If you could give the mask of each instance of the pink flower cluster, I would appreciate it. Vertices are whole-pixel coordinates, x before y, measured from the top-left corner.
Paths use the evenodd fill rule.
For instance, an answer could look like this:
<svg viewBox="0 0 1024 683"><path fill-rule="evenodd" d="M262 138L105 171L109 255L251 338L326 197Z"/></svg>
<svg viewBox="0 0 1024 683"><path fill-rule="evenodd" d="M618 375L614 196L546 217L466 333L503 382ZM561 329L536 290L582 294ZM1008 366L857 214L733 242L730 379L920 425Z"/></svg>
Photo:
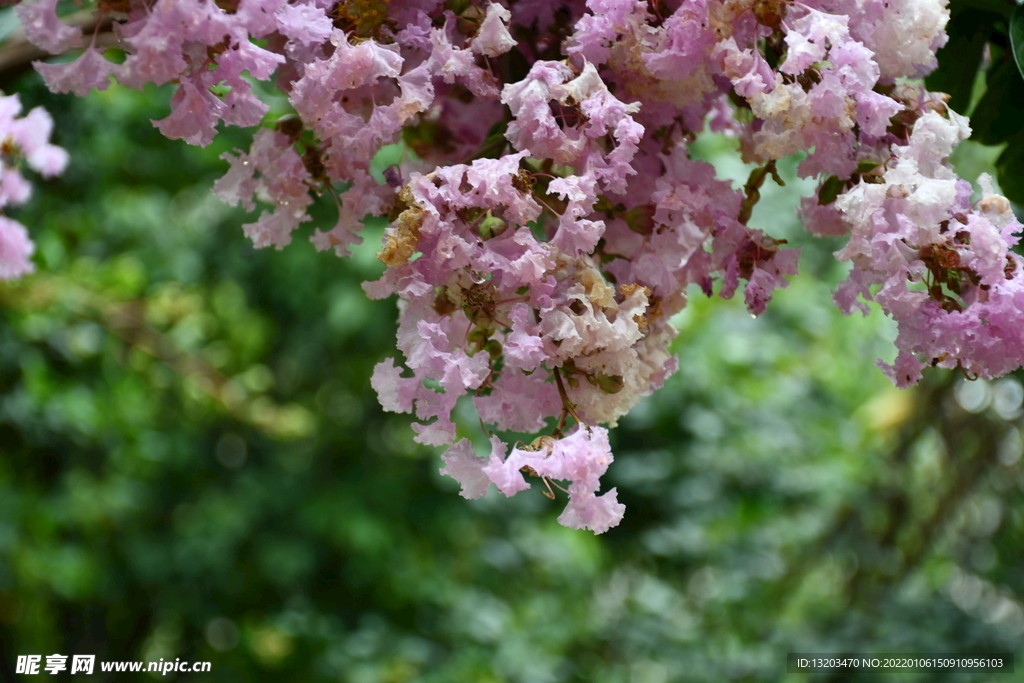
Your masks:
<svg viewBox="0 0 1024 683"><path fill-rule="evenodd" d="M568 436L557 440L542 436L534 445L515 449L505 458L506 445L496 437L491 437L492 453L488 461L481 461L468 438L460 440L442 456L446 466L441 471L461 482L463 496L470 499L482 497L493 482L504 495L510 496L529 488L523 473L543 479L547 485L548 495L554 497L551 480L570 480L569 503L558 519L561 524L574 529L587 528L599 534L618 524L624 513L624 506L617 501L617 492L614 488L603 494L595 495L600 486L600 479L613 459L606 429L599 427L585 428L581 427Z"/></svg>
<svg viewBox="0 0 1024 683"><path fill-rule="evenodd" d="M154 122L167 136L207 145L221 123L256 126L267 111L252 84L274 78L296 113L259 130L249 151L225 156L231 168L213 189L228 203L270 207L244 229L257 247L288 245L317 195L328 194L338 206L338 223L311 236L316 247L347 255L368 215L389 217L379 258L388 267L379 281L363 284L371 298L399 297L398 364L392 357L377 365L371 381L385 410L414 413L417 442L450 445L457 436L452 414L460 400L472 402L492 446L484 459L466 438L447 448L444 472L459 481L465 497L480 497L492 485L511 496L538 480L547 496L569 495L560 523L601 533L619 523L624 511L614 488L601 494L601 479L612 460L607 429L674 372L672 317L695 290L730 298L742 287L747 310L757 316L797 270L799 251L747 225L765 182L781 182L774 165L789 154L807 152L799 174L822 181L800 210L810 233L851 235L839 256L854 268L835 298L845 312L874 299L900 323L899 358L886 372L900 386L916 382L924 365L954 367L989 378L1024 364L1024 268L1010 251L1020 229L1006 201L987 188L977 208L945 160L968 131L966 120L946 108L941 97L904 83L933 69L948 13L942 0L566 0L348 0L106 0L98 9L111 17L127 59L117 66L78 31L59 20L56 0L29 0L18 9L29 38L53 54L89 45L72 63L36 65L53 90L82 94L115 78L126 85L178 83L170 117ZM691 159L688 145L706 129L739 137L744 160L757 166L740 190L715 177L713 166ZM373 163L383 146L402 143L403 161L378 174ZM516 437L539 434L527 446Z"/></svg>
<svg viewBox="0 0 1024 683"><path fill-rule="evenodd" d="M957 177L945 161L957 143L969 136L967 121L952 111L943 116L929 111L916 120L905 145L893 145L891 158L870 183L862 181L835 202L853 228L850 241L836 257L853 262L853 270L837 294L837 302L847 312L856 307L867 313L867 306L856 298L875 299L899 324L895 365L879 364L897 386L905 387L917 382L925 365L962 369L967 373L988 379L1006 374L1024 364L1024 277L1021 258L1009 251L1022 227L1015 218L1006 199L993 193L990 179L982 177L984 193L976 208L970 205L971 185Z"/></svg>
<svg viewBox="0 0 1024 683"><path fill-rule="evenodd" d="M68 163L68 155L63 149L49 143L54 121L42 107L33 108L25 117L19 117L23 108L17 95L0 96L0 210L7 206L24 204L31 195L31 186L20 170L25 166L48 178L61 174ZM35 248L25 227L20 223L0 213L0 280L16 278L31 272L33 268L30 258Z"/></svg>

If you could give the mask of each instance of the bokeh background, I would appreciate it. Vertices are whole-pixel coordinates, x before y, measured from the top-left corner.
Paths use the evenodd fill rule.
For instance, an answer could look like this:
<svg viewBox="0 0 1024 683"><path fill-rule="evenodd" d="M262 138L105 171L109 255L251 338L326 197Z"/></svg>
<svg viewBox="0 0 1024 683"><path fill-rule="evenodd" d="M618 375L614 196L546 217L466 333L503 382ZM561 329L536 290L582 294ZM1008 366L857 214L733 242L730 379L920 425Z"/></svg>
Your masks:
<svg viewBox="0 0 1024 683"><path fill-rule="evenodd" d="M164 680L377 683L489 683L878 680L785 674L786 652L1017 652L1024 633L1024 513L1020 376L985 383L942 370L907 392L893 389L872 362L892 359L894 328L881 314L844 318L829 295L845 271L830 255L841 243L803 236L793 212L803 185L783 163L787 186L766 192L753 223L804 249L800 276L754 321L739 302L695 296L678 322L680 370L662 391L646 400L611 433L616 460L605 480L629 508L622 524L601 536L559 527L561 505L534 492L464 501L455 482L439 475L439 451L414 444L408 416L382 413L368 382L374 364L393 352L395 302L366 300L359 283L377 277L380 224L367 228L367 243L349 261L316 252L303 236L283 252L254 250L238 228L246 216L213 198L209 186L227 167L218 155L248 145L252 131L230 129L206 150L163 139L148 121L165 116L169 91L111 89L84 99L48 94L33 72L4 73L3 89L19 93L26 108L43 104L56 118L55 141L72 152L72 164L62 179L37 183L33 201L13 215L29 227L38 246L36 275L0 287L0 678L13 681L17 654L96 654L98 660L206 660L211 673L167 675ZM713 138L693 150L740 183L747 174L728 139ZM991 165L999 149L968 145L957 156L971 178ZM1020 674L903 674L899 680L1024 681ZM150 680L153 675L120 673L110 680ZM325 201L319 219L332 223L333 208Z"/></svg>

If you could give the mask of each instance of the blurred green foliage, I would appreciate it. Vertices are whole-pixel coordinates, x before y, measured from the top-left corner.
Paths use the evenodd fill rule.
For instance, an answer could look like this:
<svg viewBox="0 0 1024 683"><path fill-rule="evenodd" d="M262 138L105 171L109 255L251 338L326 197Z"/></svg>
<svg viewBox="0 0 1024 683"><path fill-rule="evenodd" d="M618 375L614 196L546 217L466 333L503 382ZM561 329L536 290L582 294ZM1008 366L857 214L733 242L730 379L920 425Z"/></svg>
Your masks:
<svg viewBox="0 0 1024 683"><path fill-rule="evenodd" d="M784 672L786 652L1019 652L1024 621L1021 383L1015 376L989 384L939 372L909 392L892 389L871 361L893 355L891 324L880 316L845 318L832 306L829 293L844 271L830 255L840 242L808 238L794 221L795 191L812 191L793 178L794 163L780 164L787 188L767 187L751 223L804 248L802 272L757 321L738 303L695 297L678 319L680 372L613 430L614 463L607 478L629 509L622 525L599 537L557 525L561 506L533 491L466 502L439 472L438 451L413 444L408 416L381 413L368 383L372 367L393 349L395 303L367 301L358 285L383 269L374 259L381 228L367 228L367 242L350 261L318 253L303 239L282 252L253 250L240 231L243 215L220 204L208 190L225 166L219 154L247 144L249 132L230 130L207 150L167 141L148 123L166 112L167 92L112 89L83 100L50 95L28 74L15 85L27 106L44 105L57 117L56 141L73 152L65 178L38 184L34 201L17 215L38 240L38 274L0 288L0 674L12 681L16 654L96 654L99 661L175 659L212 661L211 673L169 675L181 681L631 683L806 680ZM749 171L732 160L729 140L709 137L693 151L741 183ZM1006 681L1005 675L907 675L902 680Z"/></svg>

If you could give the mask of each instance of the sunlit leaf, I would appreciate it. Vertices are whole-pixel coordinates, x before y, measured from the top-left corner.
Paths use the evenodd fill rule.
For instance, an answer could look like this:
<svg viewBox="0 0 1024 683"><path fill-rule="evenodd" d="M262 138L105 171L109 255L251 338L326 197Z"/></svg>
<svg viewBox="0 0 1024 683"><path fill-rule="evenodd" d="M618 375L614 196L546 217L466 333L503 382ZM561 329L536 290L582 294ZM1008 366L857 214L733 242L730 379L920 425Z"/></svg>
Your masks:
<svg viewBox="0 0 1024 683"><path fill-rule="evenodd" d="M1015 62L1019 73L1024 79L1024 5L1019 4L1014 11L1010 19L1009 32L1009 36Z"/></svg>

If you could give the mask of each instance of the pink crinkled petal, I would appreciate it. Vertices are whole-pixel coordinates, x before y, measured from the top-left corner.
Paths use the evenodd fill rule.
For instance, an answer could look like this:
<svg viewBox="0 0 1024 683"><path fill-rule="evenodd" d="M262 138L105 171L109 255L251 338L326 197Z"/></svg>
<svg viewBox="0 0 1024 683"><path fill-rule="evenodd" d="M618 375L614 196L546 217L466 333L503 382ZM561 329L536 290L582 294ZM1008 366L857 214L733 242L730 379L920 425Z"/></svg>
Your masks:
<svg viewBox="0 0 1024 683"><path fill-rule="evenodd" d="M383 409L390 412L403 413L410 413L413 409L413 401L416 397L421 381L416 378L401 378L402 369L395 366L393 358L388 358L376 365L371 380L371 385L378 395L378 399Z"/></svg>
<svg viewBox="0 0 1024 683"><path fill-rule="evenodd" d="M483 471L489 479L505 496L511 496L523 490L529 489L530 485L526 481L519 468L525 463L521 451L516 448L507 459L503 458L504 452L493 453Z"/></svg>
<svg viewBox="0 0 1024 683"><path fill-rule="evenodd" d="M511 12L497 3L492 3L488 8L485 18L471 45L472 52L490 57L496 57L507 52L518 43L510 34L506 25L511 20Z"/></svg>
<svg viewBox="0 0 1024 683"><path fill-rule="evenodd" d="M494 383L495 390L488 396L477 396L472 399L483 422L496 425L499 430L508 430L526 433L535 432L545 427L547 418L557 416L562 406L560 398L554 384L546 381L541 372L527 375L510 366Z"/></svg>
<svg viewBox="0 0 1024 683"><path fill-rule="evenodd" d="M536 334L538 326L530 320L530 308L524 304L520 303L514 306L509 316L513 324L511 331L507 335L504 345L504 351L507 363L513 366L531 372L536 369L545 358L547 354L542 338Z"/></svg>
<svg viewBox="0 0 1024 683"><path fill-rule="evenodd" d="M173 139L183 139L190 144L205 146L211 143L216 133L216 125L226 107L224 103L202 86L201 81L198 85L191 79L184 79L171 101L172 113L163 119L151 121L166 138Z"/></svg>
<svg viewBox="0 0 1024 683"><path fill-rule="evenodd" d="M833 203L820 205L817 194L802 198L798 215L801 219L805 230L814 235L822 236L833 235L844 235L850 233L850 224L844 221L843 217Z"/></svg>
<svg viewBox="0 0 1024 683"><path fill-rule="evenodd" d="M229 169L225 175L215 181L213 187L213 193L228 205L237 206L240 202L247 211L252 211L256 208L252 198L256 191L257 181L254 175L257 169L251 162L249 155L239 151L239 157L229 153L222 154L220 158L229 162Z"/></svg>
<svg viewBox="0 0 1024 683"><path fill-rule="evenodd" d="M31 185L17 169L13 168L5 168L0 171L0 207L10 204L18 205L23 204L28 200L31 195Z"/></svg>
<svg viewBox="0 0 1024 683"><path fill-rule="evenodd" d="M485 495L491 482L483 470L485 461L476 455L471 442L467 439L460 439L441 456L446 465L439 473L449 476L458 481L461 486L460 495L468 499L476 499Z"/></svg>
<svg viewBox="0 0 1024 683"><path fill-rule="evenodd" d="M463 49L453 45L448 35L453 21L449 20L443 28L433 29L431 33L432 52L428 64L433 72L442 76L446 83L462 82L476 97L489 98L498 96L499 92L493 75L476 64L476 56L471 49Z"/></svg>
<svg viewBox="0 0 1024 683"><path fill-rule="evenodd" d="M577 497L571 495L568 505L558 519L559 523L569 528L576 529L588 529L597 534L604 533L621 522L625 511L625 506L617 501L617 489L613 488L604 494L597 496L591 494Z"/></svg>
<svg viewBox="0 0 1024 683"><path fill-rule="evenodd" d="M278 31L293 40L309 45L318 45L329 39L333 32L334 28L332 21L322 10L310 4L287 4L279 8L275 16Z"/></svg>
<svg viewBox="0 0 1024 683"><path fill-rule="evenodd" d="M430 446L441 446L451 443L455 436L455 425L450 419L442 415L434 422L426 425L415 423L411 426L416 435L413 440L418 443Z"/></svg>
<svg viewBox="0 0 1024 683"><path fill-rule="evenodd" d="M83 44L83 35L81 29L70 26L59 19L56 13L56 7L58 0L38 0L34 2L27 2L15 8L16 13L21 21L26 35L32 43L52 54L60 54L72 48L79 47Z"/></svg>
<svg viewBox="0 0 1024 683"><path fill-rule="evenodd" d="M249 127L259 125L270 106L261 101L252 93L251 86L244 80L239 78L229 82L232 89L223 99L226 108L223 114L223 119L226 123L242 127Z"/></svg>
<svg viewBox="0 0 1024 683"><path fill-rule="evenodd" d="M609 442L608 429L601 427L581 428L571 434L556 441L552 449L552 456L536 468L540 474L563 480L570 480L574 483L570 489L577 494L594 493L600 488L600 478L607 470L613 460Z"/></svg>
<svg viewBox="0 0 1024 683"><path fill-rule="evenodd" d="M57 93L72 93L80 97L88 95L93 86L102 92L110 85L110 74L118 67L114 63L106 60L97 49L90 47L76 60L60 64L50 64L38 61L33 63L34 68L40 73L51 91Z"/></svg>
<svg viewBox="0 0 1024 683"><path fill-rule="evenodd" d="M63 172L68 162L68 153L63 149L48 142L53 128L53 120L49 113L41 107L35 107L23 118L12 123L9 132L20 149L30 167L46 177L52 177Z"/></svg>
<svg viewBox="0 0 1024 683"><path fill-rule="evenodd" d="M900 388L904 388L915 385L921 378L924 365L914 357L914 355L902 349L898 354L894 364L889 365L880 360L876 360L876 365L881 369L894 385Z"/></svg>
<svg viewBox="0 0 1024 683"><path fill-rule="evenodd" d="M283 208L279 208L271 212L264 211L256 222L243 225L244 234L252 240L254 247L261 248L272 246L279 250L291 243L291 233L297 228L304 218L304 214L299 214Z"/></svg>
<svg viewBox="0 0 1024 683"><path fill-rule="evenodd" d="M6 280L19 277L34 271L34 266L29 259L34 251L34 246L25 227L16 221L5 216L0 216L0 279Z"/></svg>

